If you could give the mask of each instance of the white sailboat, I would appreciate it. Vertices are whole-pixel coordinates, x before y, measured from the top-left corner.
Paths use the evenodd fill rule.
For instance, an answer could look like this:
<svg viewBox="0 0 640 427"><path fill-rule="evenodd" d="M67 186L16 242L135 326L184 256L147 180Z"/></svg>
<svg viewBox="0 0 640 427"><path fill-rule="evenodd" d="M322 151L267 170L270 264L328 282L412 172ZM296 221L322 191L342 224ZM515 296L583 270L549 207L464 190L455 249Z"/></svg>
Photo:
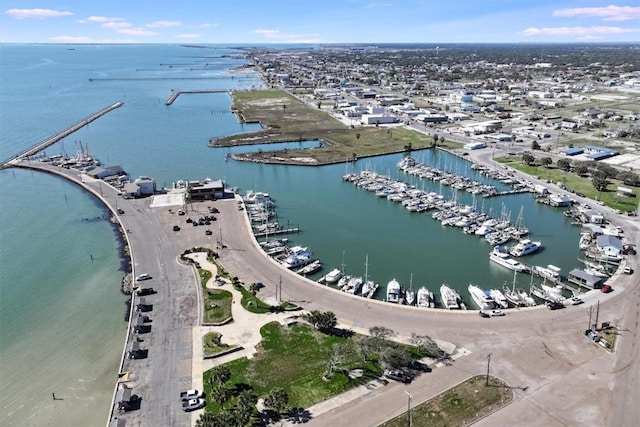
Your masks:
<svg viewBox="0 0 640 427"><path fill-rule="evenodd" d="M410 282L410 287L405 292L405 303L408 305L413 305L415 301L415 293L412 287L412 275L411 273Z"/></svg>

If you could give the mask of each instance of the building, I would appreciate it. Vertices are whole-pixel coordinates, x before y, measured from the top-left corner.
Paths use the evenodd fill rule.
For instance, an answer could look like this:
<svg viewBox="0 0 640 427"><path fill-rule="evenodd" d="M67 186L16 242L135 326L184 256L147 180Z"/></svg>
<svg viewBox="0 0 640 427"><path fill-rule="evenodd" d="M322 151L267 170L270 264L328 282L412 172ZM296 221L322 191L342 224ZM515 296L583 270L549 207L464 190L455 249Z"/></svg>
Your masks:
<svg viewBox="0 0 640 427"><path fill-rule="evenodd" d="M474 142L463 145L465 146L463 147L468 150L474 150L479 149L486 148L486 144L483 142Z"/></svg>
<svg viewBox="0 0 640 427"><path fill-rule="evenodd" d="M224 198L225 186L224 182L221 180L214 180L206 179L203 181L189 181L187 189L189 196L191 200L213 200L221 198Z"/></svg>
<svg viewBox="0 0 640 427"><path fill-rule="evenodd" d="M603 147L595 146L591 146L589 145L584 147L584 151L588 159L593 160L600 160L614 156L619 154L619 152L615 150Z"/></svg>
<svg viewBox="0 0 640 427"><path fill-rule="evenodd" d="M596 245L599 252L606 256L611 257L616 257L621 255L623 249L622 240L618 237L610 235L603 234L596 237Z"/></svg>
<svg viewBox="0 0 640 427"><path fill-rule="evenodd" d="M139 187L139 196L144 196L153 195L156 191L156 182L153 178L142 176L138 178L133 182Z"/></svg>
<svg viewBox="0 0 640 427"><path fill-rule="evenodd" d="M589 289L597 289L601 287L603 283L603 279L592 275L582 270L578 269L574 269L568 273L567 280L576 284Z"/></svg>

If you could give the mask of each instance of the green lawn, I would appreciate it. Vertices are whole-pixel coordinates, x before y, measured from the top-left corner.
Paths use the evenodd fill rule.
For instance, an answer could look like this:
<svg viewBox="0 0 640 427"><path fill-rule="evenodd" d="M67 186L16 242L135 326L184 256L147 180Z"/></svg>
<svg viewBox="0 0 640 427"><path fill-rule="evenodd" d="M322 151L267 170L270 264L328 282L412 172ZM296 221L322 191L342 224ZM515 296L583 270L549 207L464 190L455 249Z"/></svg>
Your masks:
<svg viewBox="0 0 640 427"><path fill-rule="evenodd" d="M201 282L201 286L204 288L209 280L211 279L212 275L212 273L208 270L204 270L206 269L199 268L198 271Z"/></svg>
<svg viewBox="0 0 640 427"><path fill-rule="evenodd" d="M263 396L276 387L280 387L288 393L290 407L307 407L350 389L381 374L380 369L371 361L364 363L362 357L355 357L348 367L364 369L364 377L352 380L341 372L337 372L329 382L321 378L327 367L329 351L335 343L345 343L353 347L354 353L356 352L356 343L354 339L324 334L308 326L296 325L284 327L274 321L264 326L261 331L263 338L257 355L252 359L242 358L225 364L231 370L232 376L229 385L235 389L251 388L256 395ZM209 393L209 382L210 370L204 373L205 392ZM208 410L216 411L216 403L209 403Z"/></svg>
<svg viewBox="0 0 640 427"><path fill-rule="evenodd" d="M322 147L302 150L285 150L273 152L256 152L245 155L247 158L274 163L295 162L295 158L308 157L316 159L317 164L339 163L355 157L364 157L404 151L406 146L410 144L413 149L428 148L432 142L432 138L422 133L402 127L370 126L364 127L360 126L350 127L333 118L325 111L309 106L285 92L277 90L265 91L237 91L232 94L234 107L241 118L248 122L260 122L265 129L257 132L220 138L209 144L213 146L246 145L269 142L318 140L326 142Z"/></svg>
<svg viewBox="0 0 640 427"><path fill-rule="evenodd" d="M218 323L226 320L232 317L231 309L232 301L232 295L229 291L217 289L204 289L203 292L203 323Z"/></svg>
<svg viewBox="0 0 640 427"><path fill-rule="evenodd" d="M237 347L233 345L224 344L220 342L221 335L217 332L211 332L206 334L203 338L203 351L205 357L209 357L230 349Z"/></svg>
<svg viewBox="0 0 640 427"><path fill-rule="evenodd" d="M520 156L507 156L494 159L497 161L534 177L535 176L543 180L548 180L554 183L563 183L566 188L583 194L588 198L602 201L608 206L614 209L618 209L623 212L636 210L638 205L638 197L621 198L616 196L618 186L626 186L621 182L614 179L610 179L606 191L598 192L593 185L591 178L585 177L581 177L573 173L563 171L555 167L546 168L541 166L531 166L523 164L522 160Z"/></svg>
<svg viewBox="0 0 640 427"><path fill-rule="evenodd" d="M411 408L412 426L419 427L450 427L467 425L504 406L513 400L513 393L511 389L496 378L491 377L487 387L485 376L475 376L426 402ZM408 411L400 416L384 423L379 427L406 427L408 423Z"/></svg>

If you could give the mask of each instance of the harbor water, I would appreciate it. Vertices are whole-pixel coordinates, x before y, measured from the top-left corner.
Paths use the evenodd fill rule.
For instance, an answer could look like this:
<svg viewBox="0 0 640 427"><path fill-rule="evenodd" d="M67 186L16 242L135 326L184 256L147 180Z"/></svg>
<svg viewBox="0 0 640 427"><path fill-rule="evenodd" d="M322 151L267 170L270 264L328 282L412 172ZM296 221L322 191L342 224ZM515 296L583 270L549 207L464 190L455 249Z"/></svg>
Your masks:
<svg viewBox="0 0 640 427"><path fill-rule="evenodd" d="M490 245L478 237L464 234L460 228L444 227L428 213L415 213L342 180L344 173L371 170L493 213L509 212L513 223L522 210L522 223L531 230L531 239L543 241L544 250L525 259L528 264L559 266L565 274L577 265L579 229L557 209L536 203L529 193L483 199L399 172L396 166L402 155L390 155L322 167L271 165L225 160L226 154L254 150L258 147L208 148L210 138L258 130L258 124L240 124L229 110L230 99L227 93L182 94L171 107L164 104L173 90L202 89L252 89L263 85L256 72L231 70L244 64L239 50L216 46L200 49L174 45L80 46L56 45L0 45L0 121L3 125L0 156L5 159L119 100L125 104L46 150L48 154L74 154L81 144L106 165L121 165L133 178L143 175L155 178L159 186L170 187L174 181L219 178L243 192L252 190L268 192L276 201L277 220L281 225L300 226L301 232L288 237L294 242L307 247L326 267L313 278L342 265L348 274L363 275L367 258L369 277L382 285L376 297L382 300L386 283L395 277L404 287L427 287L436 293L443 282L459 290L469 307L474 307L466 291L469 281L484 287L499 287L514 280L512 272L489 262ZM0 425L80 425L104 425L115 381L126 328L123 318L125 297L119 293L121 277L117 237L102 207L92 197L71 184L45 174L9 169L0 171L0 219L2 223L0 302L0 375L6 390L0 398ZM476 174L465 160L440 151L428 150L413 154L421 161L460 174ZM290 149L313 146L314 142L279 144ZM522 287L529 287L529 275L517 277ZM52 392L64 400L52 400Z"/></svg>

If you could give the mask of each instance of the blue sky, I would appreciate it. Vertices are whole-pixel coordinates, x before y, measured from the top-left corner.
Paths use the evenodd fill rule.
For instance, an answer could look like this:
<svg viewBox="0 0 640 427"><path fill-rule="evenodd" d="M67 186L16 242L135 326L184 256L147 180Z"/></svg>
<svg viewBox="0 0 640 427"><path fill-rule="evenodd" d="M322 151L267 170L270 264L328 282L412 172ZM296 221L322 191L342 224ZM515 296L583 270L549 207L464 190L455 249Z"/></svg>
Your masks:
<svg viewBox="0 0 640 427"><path fill-rule="evenodd" d="M379 1L355 0L52 0L3 0L0 18L0 43L233 43L254 44L277 43L426 43L469 42L640 42L640 4L638 0L613 3L588 0L386 0Z"/></svg>

